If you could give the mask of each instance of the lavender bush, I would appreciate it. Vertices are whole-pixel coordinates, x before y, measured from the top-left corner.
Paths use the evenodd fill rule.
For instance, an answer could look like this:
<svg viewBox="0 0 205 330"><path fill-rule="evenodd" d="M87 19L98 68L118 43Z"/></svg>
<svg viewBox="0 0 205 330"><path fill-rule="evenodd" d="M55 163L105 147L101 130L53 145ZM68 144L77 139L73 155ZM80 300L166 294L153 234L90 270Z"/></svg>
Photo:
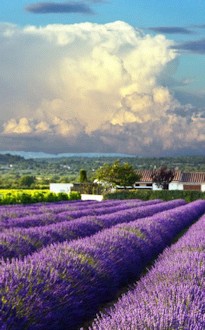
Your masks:
<svg viewBox="0 0 205 330"><path fill-rule="evenodd" d="M135 203L135 207L133 209L132 204L130 210L128 205L125 204L117 206L117 209L122 211L109 214L111 210L116 210L115 206L111 208L102 207L96 210L96 215L100 209L100 213L105 215L101 216L92 216L93 212L90 212L90 216L80 218L73 221L63 221L63 216L59 215L62 222L40 227L42 226L27 229L21 228L14 228L6 231L0 234L0 254L4 259L16 257L22 257L32 253L50 244L57 242L70 241L75 239L92 235L103 229L111 227L119 223L132 221L146 216L150 216L156 213L176 207L184 204L184 200L176 200L168 202L158 203L158 201L141 202Z"/></svg>
<svg viewBox="0 0 205 330"><path fill-rule="evenodd" d="M128 329L133 330L137 329L162 330L201 330L205 329L205 283L204 279L205 263L205 215L197 223L193 225L183 237L175 244L165 250L163 254L159 257L153 268L147 274L147 275L138 282L134 290L130 291L120 299L116 305L105 314L99 315L89 330L117 330L115 329L123 330Z"/></svg>
<svg viewBox="0 0 205 330"><path fill-rule="evenodd" d="M118 225L87 238L82 239L69 243L54 244L31 256L25 257L23 261L14 260L10 263L2 261L0 272L0 323L1 329L13 329L17 330L24 329L77 329L86 318L93 317L102 303L114 298L119 289L125 284L136 278L153 258L167 246L178 233L192 223L205 212L205 201L197 201L162 213L146 219Z"/></svg>
<svg viewBox="0 0 205 330"><path fill-rule="evenodd" d="M143 202L139 202L134 200L127 202L121 202L120 205L115 203L102 202L100 205L99 202L84 204L84 202L80 203L76 209L75 205L75 209L71 208L67 211L62 212L62 208L54 204L53 208L51 207L45 209L44 212L38 212L38 209L34 211L28 215L24 216L23 214L19 213L18 217L10 217L8 216L0 221L0 230L3 231L6 229L17 227L29 228L30 227L43 226L48 224L55 223L67 220L71 220L82 217L88 215L103 214L103 212L109 213L113 213L114 211L126 208L133 208L141 203L141 205L151 204L159 203L162 201L158 200ZM28 209L33 210L33 208L31 207ZM104 209L106 205L106 210Z"/></svg>
<svg viewBox="0 0 205 330"><path fill-rule="evenodd" d="M25 216L29 216L47 213L57 213L67 211L74 211L79 209L79 207L85 208L86 207L98 205L97 202L93 201L68 201L66 202L44 203L39 203L28 205L4 205L0 205L0 224L4 223L4 221L9 220L13 218L19 218Z"/></svg>

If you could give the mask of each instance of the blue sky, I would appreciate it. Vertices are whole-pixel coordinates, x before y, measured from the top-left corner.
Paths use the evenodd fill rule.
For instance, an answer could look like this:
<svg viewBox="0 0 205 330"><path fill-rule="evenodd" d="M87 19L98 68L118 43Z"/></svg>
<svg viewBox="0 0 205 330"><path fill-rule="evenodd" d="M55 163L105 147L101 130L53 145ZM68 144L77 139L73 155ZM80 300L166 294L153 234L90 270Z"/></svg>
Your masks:
<svg viewBox="0 0 205 330"><path fill-rule="evenodd" d="M120 152L149 155L202 154L205 150L205 74L205 2L201 0L178 1L174 0L97 0L49 1L1 0L0 9L0 51L1 93L0 150L14 150L60 152Z"/></svg>
<svg viewBox="0 0 205 330"><path fill-rule="evenodd" d="M0 15L1 21L5 21L23 25L27 24L44 25L52 23L73 23L85 21L100 23L106 23L115 20L123 20L131 24L139 27L154 26L177 26L186 27L192 25L204 25L204 15L205 5L203 0L189 0L183 1L171 0L145 0L141 1L129 0L122 0L88 1L63 1L59 0L51 1L40 1L18 0L9 1L1 0L1 13ZM83 4L90 8L94 13L89 15L79 13L75 14L67 12L63 14L53 13L45 15L31 15L26 8L32 5L45 3L68 4L75 3L76 5Z"/></svg>

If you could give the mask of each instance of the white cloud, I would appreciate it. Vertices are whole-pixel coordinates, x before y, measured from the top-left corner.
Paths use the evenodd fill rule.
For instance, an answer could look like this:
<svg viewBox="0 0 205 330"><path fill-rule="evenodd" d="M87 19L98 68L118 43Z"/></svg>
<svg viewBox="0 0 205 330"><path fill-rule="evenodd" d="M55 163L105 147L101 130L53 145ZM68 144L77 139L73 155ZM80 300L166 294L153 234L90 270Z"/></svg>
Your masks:
<svg viewBox="0 0 205 330"><path fill-rule="evenodd" d="M40 137L46 135L59 141L71 137L78 141L78 137L85 136L84 140L79 139L80 143L87 140L88 148L91 140L102 143L104 149L108 148L125 148L121 151L136 152L136 143L141 144L140 151L160 144L161 148L167 149L175 148L176 144L187 147L193 137L199 142L204 141L204 131L199 119L193 118L186 119L176 115L175 110L184 108L174 97L169 89L159 83L161 76L169 63L176 58L176 53L171 47L174 43L161 35L152 36L147 35L124 22L119 21L103 25L88 23L65 25L49 25L44 27L28 26L23 28L8 24L1 24L0 29L0 40L1 44L0 61L0 85L2 92L0 96L1 108L1 118L4 123L2 130L2 136L10 136L14 135Z"/></svg>
<svg viewBox="0 0 205 330"><path fill-rule="evenodd" d="M32 127L31 127L28 119L24 117L25 118L20 118L19 121L14 119L10 119L7 123L4 124L4 133L7 134L28 134L32 132Z"/></svg>

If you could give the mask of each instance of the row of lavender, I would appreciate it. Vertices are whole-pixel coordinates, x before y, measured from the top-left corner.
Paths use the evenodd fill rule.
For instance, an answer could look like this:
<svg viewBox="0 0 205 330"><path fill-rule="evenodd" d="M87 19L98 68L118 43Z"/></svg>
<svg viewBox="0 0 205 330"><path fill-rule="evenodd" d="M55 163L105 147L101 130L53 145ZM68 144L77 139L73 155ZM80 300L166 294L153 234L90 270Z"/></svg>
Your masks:
<svg viewBox="0 0 205 330"><path fill-rule="evenodd" d="M130 291L120 299L116 305L105 314L97 317L90 329L95 330L123 330L127 329L134 330L136 329L165 330L171 329L176 330L201 330L205 329L205 237L205 216L202 216L200 220L190 228L186 234L176 243L171 247L166 249L146 276L139 281L134 289Z"/></svg>
<svg viewBox="0 0 205 330"><path fill-rule="evenodd" d="M26 209L18 210L18 215L14 216L14 212L12 217L10 213L0 220L0 231L3 231L7 229L18 227L27 228L31 227L44 226L53 223L61 222L67 220L71 220L79 218L84 216L91 215L95 215L102 214L102 212L111 213L115 212L115 211L127 208L132 208L135 206L139 206L140 202L143 206L145 202L146 203L151 204L160 203L160 200L156 200L152 201L144 202L136 200L129 200L131 201L118 202L120 201L105 202L105 201L101 203L97 202L93 203L86 203L82 202L73 208L67 201L67 205L62 206L57 204L54 204L47 209L46 207L43 212L38 209L34 211L31 205L26 211L27 212L32 209L32 213L24 215Z"/></svg>
<svg viewBox="0 0 205 330"><path fill-rule="evenodd" d="M18 228L14 227L0 234L0 254L4 259L16 257L23 257L41 249L49 244L66 241L71 241L75 239L90 236L102 230L123 222L128 222L152 215L156 213L176 207L185 204L184 200L176 200L168 202L160 202L157 200L152 201L142 202L136 202L122 203L119 205L111 207L103 206L92 210L88 209L81 213L81 211L76 211L80 218L73 221L68 221L68 214L64 212L56 215L56 223L48 225L28 228ZM45 224L41 217L37 216L36 221L42 220L42 223ZM87 216L81 217L85 212L89 212ZM30 222L34 218L29 218L26 223ZM48 223L48 220L44 214L44 218ZM21 223L26 220L23 217ZM74 214L71 211L69 214ZM17 223L20 223L17 218ZM94 211L96 215L93 215ZM15 221L15 218L12 223Z"/></svg>
<svg viewBox="0 0 205 330"><path fill-rule="evenodd" d="M205 212L205 201L197 201L152 216L128 223L124 223L102 231L90 237L78 240L70 243L66 242L52 245L30 256L25 257L23 261L14 259L11 263L2 262L0 273L0 323L1 329L75 329L82 325L83 321L94 316L101 304L113 299L120 288L139 276L147 264L161 252L166 246L172 242L173 238Z"/></svg>
<svg viewBox="0 0 205 330"><path fill-rule="evenodd" d="M106 200L101 202L91 201L71 201L51 203L41 203L21 205L17 204L18 205L8 205L0 206L0 224L6 227L8 221L12 223L12 220L17 219L22 217L40 215L58 214L64 212L73 212L87 210L87 209L95 211L97 209L103 207L101 206L106 206L107 208L116 206L124 204L129 205L135 205L136 202L140 202L142 200L133 199L131 200Z"/></svg>
<svg viewBox="0 0 205 330"><path fill-rule="evenodd" d="M95 201L82 201L84 202L77 200L73 201L67 201L52 203L40 203L30 204L23 205L25 204L7 205L1 205L0 208L0 220L11 218L15 218L19 216L22 216L34 214L38 214L48 212L49 212L51 209L53 213L56 209L58 213L60 209L61 210L63 211L70 210L74 210L78 209L79 206L83 204L85 206L91 205L95 203Z"/></svg>
<svg viewBox="0 0 205 330"><path fill-rule="evenodd" d="M1 225L0 229L12 227L17 226L29 227L30 225L33 226L40 224L35 222L37 216L44 216L44 218L48 217L49 215L54 216L59 213L68 212L68 216L71 212L70 218L72 218L72 213L78 212L87 210L91 210L95 211L97 209L103 207L101 206L106 206L107 208L117 206L122 204L122 201L116 200L111 201L104 201L100 203L95 201L76 201L75 203L70 201L69 202L47 203L44 204L40 203L23 206L25 205L0 206L0 225ZM123 202L123 204L126 205L134 204L140 200L128 200ZM29 217L33 216L33 220L29 222ZM22 217L25 217L24 221L20 221Z"/></svg>

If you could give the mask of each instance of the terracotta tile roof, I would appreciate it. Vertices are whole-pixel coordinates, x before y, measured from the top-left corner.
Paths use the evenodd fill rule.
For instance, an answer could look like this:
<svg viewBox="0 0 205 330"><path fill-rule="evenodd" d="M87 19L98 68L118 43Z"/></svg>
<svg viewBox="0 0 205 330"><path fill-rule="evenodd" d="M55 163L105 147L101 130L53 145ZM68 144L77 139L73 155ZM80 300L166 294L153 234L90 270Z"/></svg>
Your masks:
<svg viewBox="0 0 205 330"><path fill-rule="evenodd" d="M186 172L182 173L182 175L181 182L198 183L205 183L205 172Z"/></svg>
<svg viewBox="0 0 205 330"><path fill-rule="evenodd" d="M173 179L173 181L180 181L181 180L182 172L180 171L175 171L175 175Z"/></svg>
<svg viewBox="0 0 205 330"><path fill-rule="evenodd" d="M138 174L141 176L140 182L152 182L151 173L153 172L150 170L140 170L136 171L137 173Z"/></svg>
<svg viewBox="0 0 205 330"><path fill-rule="evenodd" d="M181 182L194 183L205 183L205 172L187 172L175 171L175 175L173 181ZM152 170L137 170L137 174L140 174L141 176L140 182L145 182L150 183L152 182L151 173L152 175Z"/></svg>
<svg viewBox="0 0 205 330"><path fill-rule="evenodd" d="M137 172L136 170L137 174L141 175L140 183L141 182L146 182L150 183L152 182L151 173L152 175L152 170L137 170ZM179 181L181 176L181 171L176 171L175 174L173 181Z"/></svg>

